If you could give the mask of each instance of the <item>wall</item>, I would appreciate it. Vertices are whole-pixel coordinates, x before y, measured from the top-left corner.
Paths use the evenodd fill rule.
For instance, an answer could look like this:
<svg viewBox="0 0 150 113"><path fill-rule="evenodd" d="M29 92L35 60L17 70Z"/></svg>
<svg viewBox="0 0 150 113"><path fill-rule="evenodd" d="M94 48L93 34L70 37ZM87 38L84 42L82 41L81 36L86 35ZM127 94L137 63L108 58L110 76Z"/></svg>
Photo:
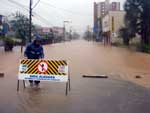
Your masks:
<svg viewBox="0 0 150 113"><path fill-rule="evenodd" d="M110 27L110 31L115 33L118 34L119 29L122 27L124 27L124 20L125 12L123 11L110 11L109 14ZM111 25L113 25L112 18L114 18L114 31L112 30L113 26Z"/></svg>
<svg viewBox="0 0 150 113"><path fill-rule="evenodd" d="M110 31L110 26L109 15L105 15L102 19L102 30L103 32L107 32Z"/></svg>
<svg viewBox="0 0 150 113"><path fill-rule="evenodd" d="M124 20L125 12L123 11L109 11L109 13L103 17L102 22L102 26L103 32L106 32L111 31L109 32L114 33L118 34L119 29L124 26Z"/></svg>

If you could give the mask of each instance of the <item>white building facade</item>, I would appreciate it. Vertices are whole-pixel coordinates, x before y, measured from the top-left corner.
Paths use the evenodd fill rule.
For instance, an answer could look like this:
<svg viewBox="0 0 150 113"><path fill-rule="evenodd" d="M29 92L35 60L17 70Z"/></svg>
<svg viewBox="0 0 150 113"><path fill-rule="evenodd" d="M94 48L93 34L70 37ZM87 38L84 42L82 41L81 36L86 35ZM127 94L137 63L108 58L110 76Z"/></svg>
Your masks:
<svg viewBox="0 0 150 113"><path fill-rule="evenodd" d="M105 32L110 32L111 34L109 35L113 35L117 36L119 32L119 29L123 27L124 27L124 21L125 11L109 11L108 14L105 15L102 19L102 30L105 34Z"/></svg>

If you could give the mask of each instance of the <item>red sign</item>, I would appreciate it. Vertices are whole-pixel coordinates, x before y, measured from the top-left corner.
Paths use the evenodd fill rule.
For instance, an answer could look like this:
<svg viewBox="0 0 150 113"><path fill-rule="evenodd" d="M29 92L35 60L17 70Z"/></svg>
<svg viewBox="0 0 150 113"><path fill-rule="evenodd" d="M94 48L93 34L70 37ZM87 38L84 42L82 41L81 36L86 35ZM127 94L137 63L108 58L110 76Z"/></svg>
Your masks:
<svg viewBox="0 0 150 113"><path fill-rule="evenodd" d="M48 64L45 62L43 61L39 63L38 67L38 71L42 73L43 73L47 72L48 68Z"/></svg>

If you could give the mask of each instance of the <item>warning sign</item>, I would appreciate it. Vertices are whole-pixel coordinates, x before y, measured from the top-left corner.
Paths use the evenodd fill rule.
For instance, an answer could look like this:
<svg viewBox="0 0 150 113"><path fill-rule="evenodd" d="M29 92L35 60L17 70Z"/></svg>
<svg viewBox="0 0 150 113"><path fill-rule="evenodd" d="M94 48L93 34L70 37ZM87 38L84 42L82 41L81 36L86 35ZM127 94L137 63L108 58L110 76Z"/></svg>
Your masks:
<svg viewBox="0 0 150 113"><path fill-rule="evenodd" d="M65 66L59 66L58 68L58 72L61 73L65 73Z"/></svg>
<svg viewBox="0 0 150 113"><path fill-rule="evenodd" d="M20 61L19 70L19 77L18 75L19 80L32 80L49 81L64 82L68 81L68 66L66 61L62 60L34 60L24 59L26 60L22 60Z"/></svg>
<svg viewBox="0 0 150 113"><path fill-rule="evenodd" d="M48 70L48 66L47 63L42 61L42 63L41 61L39 65L38 66L38 71L42 73L46 72Z"/></svg>

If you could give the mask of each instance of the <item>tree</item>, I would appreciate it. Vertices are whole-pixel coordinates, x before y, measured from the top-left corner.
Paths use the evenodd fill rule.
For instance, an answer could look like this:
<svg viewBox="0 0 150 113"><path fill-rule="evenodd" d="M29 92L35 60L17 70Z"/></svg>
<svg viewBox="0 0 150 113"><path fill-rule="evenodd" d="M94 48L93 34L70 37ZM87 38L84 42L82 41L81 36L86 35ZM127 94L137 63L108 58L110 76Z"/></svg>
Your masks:
<svg viewBox="0 0 150 113"><path fill-rule="evenodd" d="M85 31L83 39L84 37L84 39L89 41L93 40L93 34L90 28L90 26L87 26L87 30Z"/></svg>
<svg viewBox="0 0 150 113"><path fill-rule="evenodd" d="M119 31L119 37L123 38L123 42L125 46L126 44L128 47L130 40L131 39L136 36L135 35L134 33L130 31L131 30L125 27L122 27Z"/></svg>
<svg viewBox="0 0 150 113"><path fill-rule="evenodd" d="M73 32L72 37L73 40L78 40L80 38L80 34L76 33L78 32Z"/></svg>
<svg viewBox="0 0 150 113"><path fill-rule="evenodd" d="M92 32L88 30L84 33L84 39L90 41L91 41L93 37L92 36Z"/></svg>
<svg viewBox="0 0 150 113"><path fill-rule="evenodd" d="M146 45L150 45L150 6L149 8L150 4L150 1L148 0L127 0L125 3L124 8L126 12L125 19L125 26L131 33L135 35L138 34L141 36L141 44L144 45L142 44Z"/></svg>
<svg viewBox="0 0 150 113"><path fill-rule="evenodd" d="M123 41L124 45L129 45L129 42L130 38L128 34L127 28L121 28L119 31L119 37L123 38Z"/></svg>
<svg viewBox="0 0 150 113"><path fill-rule="evenodd" d="M18 38L22 40L22 42L26 41L26 36L28 36L28 31L29 33L28 29L29 23L29 19L24 15L18 12L15 14L13 14L13 20L10 21L11 26L13 31L15 32L16 36L16 38Z"/></svg>
<svg viewBox="0 0 150 113"><path fill-rule="evenodd" d="M101 17L97 20L99 20L99 31L98 36L102 36L102 31L103 33L102 28L102 17Z"/></svg>
<svg viewBox="0 0 150 113"><path fill-rule="evenodd" d="M26 41L28 41L29 35L29 21L28 17L27 17L19 12L15 12L17 13L13 14L13 20L10 21L10 22L12 29L15 33L16 34L16 38L22 39L21 40L22 43L21 50L22 53L23 45L25 45ZM32 30L34 28L33 24L32 26Z"/></svg>

